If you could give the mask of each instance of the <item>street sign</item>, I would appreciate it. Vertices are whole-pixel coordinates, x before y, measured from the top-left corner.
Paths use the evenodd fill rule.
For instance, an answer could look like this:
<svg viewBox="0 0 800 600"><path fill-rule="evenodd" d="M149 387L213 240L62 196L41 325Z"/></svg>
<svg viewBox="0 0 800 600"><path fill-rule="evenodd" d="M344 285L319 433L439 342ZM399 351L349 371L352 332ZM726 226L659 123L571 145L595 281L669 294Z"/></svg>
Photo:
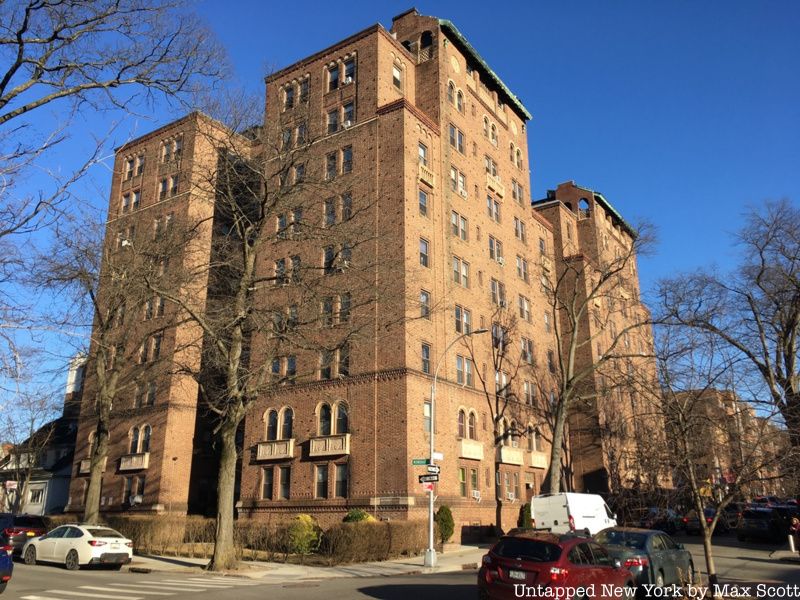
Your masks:
<svg viewBox="0 0 800 600"><path fill-rule="evenodd" d="M429 464L429 459L419 458L414 458L416 459L412 459L412 465L415 466L423 466Z"/></svg>
<svg viewBox="0 0 800 600"><path fill-rule="evenodd" d="M427 468L428 473L435 474L439 474L441 469L440 466L436 465L428 465Z"/></svg>
<svg viewBox="0 0 800 600"><path fill-rule="evenodd" d="M444 454L440 452L433 452L432 458L436 461L440 461L444 460Z"/></svg>
<svg viewBox="0 0 800 600"><path fill-rule="evenodd" d="M420 475L419 478L419 482L422 483L438 482L439 480L439 475L437 474L429 474L427 475Z"/></svg>
<svg viewBox="0 0 800 600"><path fill-rule="evenodd" d="M422 483L423 491L426 492L433 492L434 490L434 483L430 482L425 482L427 483Z"/></svg>

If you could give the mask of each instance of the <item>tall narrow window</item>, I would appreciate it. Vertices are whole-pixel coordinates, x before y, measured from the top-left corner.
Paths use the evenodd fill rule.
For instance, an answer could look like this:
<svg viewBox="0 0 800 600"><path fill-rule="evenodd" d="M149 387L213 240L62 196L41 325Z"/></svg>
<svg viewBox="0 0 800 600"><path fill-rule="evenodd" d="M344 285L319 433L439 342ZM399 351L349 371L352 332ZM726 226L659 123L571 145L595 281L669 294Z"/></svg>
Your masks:
<svg viewBox="0 0 800 600"><path fill-rule="evenodd" d="M423 373L430 374L431 372L431 365L430 361L431 349L430 345L423 343L421 346L421 368Z"/></svg>
<svg viewBox="0 0 800 600"><path fill-rule="evenodd" d="M336 472L335 493L335 497L344 498L348 496L348 464L337 464L335 467Z"/></svg>
<svg viewBox="0 0 800 600"><path fill-rule="evenodd" d="M420 264L424 267L429 267L429 241L423 238L420 238L419 243L419 256Z"/></svg>
<svg viewBox="0 0 800 600"><path fill-rule="evenodd" d="M418 146L418 155L419 163L425 166L429 165L428 164L428 150L426 145L419 143Z"/></svg>
<svg viewBox="0 0 800 600"><path fill-rule="evenodd" d="M291 471L291 467L287 466L281 466L279 469L279 480L280 490L279 498L283 500L288 500L290 497L290 489Z"/></svg>
<svg viewBox="0 0 800 600"><path fill-rule="evenodd" d="M347 405L343 403L339 403L336 407L336 434L341 435L349 433L349 418Z"/></svg>
<svg viewBox="0 0 800 600"><path fill-rule="evenodd" d="M339 114L338 109L328 111L327 116L327 133L334 133L338 131L339 127Z"/></svg>
<svg viewBox="0 0 800 600"><path fill-rule="evenodd" d="M467 487L466 472L466 468L460 467L458 469L459 491L461 496L466 498L467 494Z"/></svg>
<svg viewBox="0 0 800 600"><path fill-rule="evenodd" d="M422 190L418 190L419 208L420 215L427 216L428 212L428 193Z"/></svg>
<svg viewBox="0 0 800 600"><path fill-rule="evenodd" d="M339 85L339 68L338 64L333 66L328 69L328 91L332 91L338 89Z"/></svg>
<svg viewBox="0 0 800 600"><path fill-rule="evenodd" d="M134 454L138 452L139 442L139 438L140 432L138 427L134 427L131 432L130 445L129 450L130 454Z"/></svg>
<svg viewBox="0 0 800 600"><path fill-rule="evenodd" d="M328 465L316 465L316 477L315 498L328 498Z"/></svg>
<svg viewBox="0 0 800 600"><path fill-rule="evenodd" d="M354 58L350 58L344 62L344 83L349 84L354 82L356 73L356 63Z"/></svg>
<svg viewBox="0 0 800 600"><path fill-rule="evenodd" d="M402 91L402 72L399 66L393 64L392 74L393 84L398 90Z"/></svg>
<svg viewBox="0 0 800 600"><path fill-rule="evenodd" d="M320 408L319 417L319 436L330 436L332 431L331 429L332 423L331 407L327 403L323 403Z"/></svg>
<svg viewBox="0 0 800 600"><path fill-rule="evenodd" d="M423 318L430 319L431 305L431 301L430 292L421 289L420 294L420 316Z"/></svg>
<svg viewBox="0 0 800 600"><path fill-rule="evenodd" d="M278 413L274 410L270 410L267 415L266 436L266 441L273 441L277 439L278 425Z"/></svg>
<svg viewBox="0 0 800 600"><path fill-rule="evenodd" d="M293 431L293 411L290 407L284 410L283 417L281 432L281 439L291 439Z"/></svg>
<svg viewBox="0 0 800 600"><path fill-rule="evenodd" d="M468 416L468 420L467 435L468 438L473 440L477 439L476 436L476 416L474 412L470 412Z"/></svg>
<svg viewBox="0 0 800 600"><path fill-rule="evenodd" d="M289 109L293 108L294 104L294 98L295 90L293 85L289 85L285 90L284 103L284 108Z"/></svg>
<svg viewBox="0 0 800 600"><path fill-rule="evenodd" d="M458 410L457 427L457 436L460 438L464 438L466 435L466 414L464 410Z"/></svg>
<svg viewBox="0 0 800 600"><path fill-rule="evenodd" d="M149 425L145 425L142 430L142 437L140 451L142 453L148 453L150 450L150 442L152 430Z"/></svg>
<svg viewBox="0 0 800 600"><path fill-rule="evenodd" d="M309 79L305 77L300 83L300 93L299 97L300 101L304 103L308 101L309 91Z"/></svg>
<svg viewBox="0 0 800 600"><path fill-rule="evenodd" d="M351 173L353 166L353 155L352 146L348 146L342 149L342 173Z"/></svg>
<svg viewBox="0 0 800 600"><path fill-rule="evenodd" d="M262 467L262 478L261 499L266 500L272 500L273 496L274 480L274 470L272 466Z"/></svg>

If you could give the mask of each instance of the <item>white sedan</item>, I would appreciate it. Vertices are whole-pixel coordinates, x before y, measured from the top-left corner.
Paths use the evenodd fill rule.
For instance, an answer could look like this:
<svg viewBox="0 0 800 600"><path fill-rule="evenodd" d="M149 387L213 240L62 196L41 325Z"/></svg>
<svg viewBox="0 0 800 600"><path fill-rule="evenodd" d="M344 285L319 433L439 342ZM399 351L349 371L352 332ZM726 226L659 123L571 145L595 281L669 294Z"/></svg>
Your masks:
<svg viewBox="0 0 800 600"><path fill-rule="evenodd" d="M39 561L61 563L69 570L75 570L85 565L108 564L118 569L132 560L133 550L133 543L118 532L105 526L83 525L70 524L57 527L45 535L30 539L21 551L25 564L34 565Z"/></svg>

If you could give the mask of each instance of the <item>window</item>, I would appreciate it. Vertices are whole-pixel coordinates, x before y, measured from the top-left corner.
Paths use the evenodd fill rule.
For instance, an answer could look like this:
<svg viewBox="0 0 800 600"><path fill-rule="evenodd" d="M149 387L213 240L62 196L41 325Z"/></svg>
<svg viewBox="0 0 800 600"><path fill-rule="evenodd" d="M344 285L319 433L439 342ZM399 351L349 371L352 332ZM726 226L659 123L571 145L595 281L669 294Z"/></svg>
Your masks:
<svg viewBox="0 0 800 600"><path fill-rule="evenodd" d="M159 333L152 337L151 356L151 360L154 361L159 359L163 340L163 334Z"/></svg>
<svg viewBox="0 0 800 600"><path fill-rule="evenodd" d="M139 208L140 204L141 196L141 190L137 190L133 192L132 197L132 209L135 210Z"/></svg>
<svg viewBox="0 0 800 600"><path fill-rule="evenodd" d="M508 374L504 372L500 371L495 371L495 392L498 397L503 398L507 398L508 396L509 383ZM505 429L508 431L508 428Z"/></svg>
<svg viewBox="0 0 800 600"><path fill-rule="evenodd" d="M517 149L515 154L516 158L516 165L518 168L522 168L523 166L522 154L520 149Z"/></svg>
<svg viewBox="0 0 800 600"><path fill-rule="evenodd" d="M172 196L177 195L179 186L178 187L179 177L177 176L173 176L171 177L170 178L170 195Z"/></svg>
<svg viewBox="0 0 800 600"><path fill-rule="evenodd" d="M352 203L353 205L352 196L350 193L344 193L341 198L341 217L342 221L349 221L352 217Z"/></svg>
<svg viewBox="0 0 800 600"><path fill-rule="evenodd" d="M339 128L339 118L338 109L328 111L327 116L327 133L331 134L336 132Z"/></svg>
<svg viewBox="0 0 800 600"><path fill-rule="evenodd" d="M423 373L430 374L431 372L431 365L430 361L431 357L431 348L429 344L423 343L421 346L421 368Z"/></svg>
<svg viewBox="0 0 800 600"><path fill-rule="evenodd" d="M290 497L290 489L291 467L287 466L281 466L279 469L279 498L282 500L288 500Z"/></svg>
<svg viewBox="0 0 800 600"><path fill-rule="evenodd" d="M550 373L556 373L556 365L554 351L549 349L547 353L548 367Z"/></svg>
<svg viewBox="0 0 800 600"><path fill-rule="evenodd" d="M125 161L125 171L124 180L127 181L133 177L134 169L134 159L130 158Z"/></svg>
<svg viewBox="0 0 800 600"><path fill-rule="evenodd" d="M429 433L431 432L432 419L431 416L431 404L428 400L423 403L423 426L424 432Z"/></svg>
<svg viewBox="0 0 800 600"><path fill-rule="evenodd" d="M524 296L519 295L518 300L519 314L520 318L528 322L531 322L530 303L529 299Z"/></svg>
<svg viewBox="0 0 800 600"><path fill-rule="evenodd" d="M455 125L451 124L449 126L449 137L450 145L454 148L459 152L463 154L464 152L464 135L462 131L458 129Z"/></svg>
<svg viewBox="0 0 800 600"><path fill-rule="evenodd" d="M339 68L338 64L333 66L329 67L328 72L328 91L332 91L338 89L339 85Z"/></svg>
<svg viewBox="0 0 800 600"><path fill-rule="evenodd" d="M492 279L490 284L491 296L492 303L500 306L505 308L506 304L505 287L503 283L495 279Z"/></svg>
<svg viewBox="0 0 800 600"><path fill-rule="evenodd" d="M497 164L490 156L486 155L485 156L484 160L486 172L494 177L497 177Z"/></svg>
<svg viewBox="0 0 800 600"><path fill-rule="evenodd" d="M161 200L165 199L167 195L167 191L168 187L166 178L165 178L160 181L159 186L159 200Z"/></svg>
<svg viewBox="0 0 800 600"><path fill-rule="evenodd" d="M336 222L336 207L335 198L331 197L324 201L324 222L325 226L333 226Z"/></svg>
<svg viewBox="0 0 800 600"><path fill-rule="evenodd" d="M349 321L350 317L352 301L349 293L344 293L339 296L339 302L338 323L346 323Z"/></svg>
<svg viewBox="0 0 800 600"><path fill-rule="evenodd" d="M516 498L520 498L520 489L519 474L517 473L513 473L514 497ZM517 444L518 446L518 441Z"/></svg>
<svg viewBox="0 0 800 600"><path fill-rule="evenodd" d="M427 216L428 210L428 193L422 190L418 190L419 208L420 215Z"/></svg>
<svg viewBox="0 0 800 600"><path fill-rule="evenodd" d="M470 469L471 488L474 492L479 490L478 471L477 469Z"/></svg>
<svg viewBox="0 0 800 600"><path fill-rule="evenodd" d="M550 331L551 333L551 324L550 313L545 311L544 315L544 319L545 331L549 333Z"/></svg>
<svg viewBox="0 0 800 600"><path fill-rule="evenodd" d="M320 354L320 379L331 379L332 375L333 352L329 350L323 350Z"/></svg>
<svg viewBox="0 0 800 600"><path fill-rule="evenodd" d="M352 146L348 146L342 149L342 173L351 173L353 166L353 155Z"/></svg>
<svg viewBox="0 0 800 600"><path fill-rule="evenodd" d="M131 198L130 194L125 194L122 196L121 211L122 213L126 213L129 211Z"/></svg>
<svg viewBox="0 0 800 600"><path fill-rule="evenodd" d="M517 276L528 284L529 280L528 261L524 258L517 256L516 260Z"/></svg>
<svg viewBox="0 0 800 600"><path fill-rule="evenodd" d="M471 312L457 304L455 307L455 330L459 333L469 334L471 330Z"/></svg>
<svg viewBox="0 0 800 600"><path fill-rule="evenodd" d="M152 381L147 384L146 390L145 401L145 405L150 406L154 404L156 399L157 387L155 382Z"/></svg>
<svg viewBox="0 0 800 600"><path fill-rule="evenodd" d="M428 151L427 147L423 144L419 142L418 149L418 155L419 163L426 166L428 165Z"/></svg>
<svg viewBox="0 0 800 600"><path fill-rule="evenodd" d="M296 356L291 355L286 358L286 375L287 379L292 380L296 375Z"/></svg>
<svg viewBox="0 0 800 600"><path fill-rule="evenodd" d="M421 289L420 294L420 317L430 319L431 307L431 297L430 292Z"/></svg>
<svg viewBox="0 0 800 600"><path fill-rule="evenodd" d="M490 135L490 141L491 141L493 145L497 146L498 144L497 126L493 123L491 126Z"/></svg>
<svg viewBox="0 0 800 600"><path fill-rule="evenodd" d="M356 67L356 63L354 58L349 58L344 63L344 84L346 85L355 82Z"/></svg>
<svg viewBox="0 0 800 600"><path fill-rule="evenodd" d="M469 264L458 257L453 256L453 278L454 282L466 288L469 287Z"/></svg>
<svg viewBox="0 0 800 600"><path fill-rule="evenodd" d="M493 323L491 330L493 348L497 349L501 352L503 352L507 342L508 333L506 328L497 323Z"/></svg>
<svg viewBox="0 0 800 600"><path fill-rule="evenodd" d="M517 180L512 179L512 197L516 200L521 204L523 203L524 199L524 190L523 186L516 181Z"/></svg>
<svg viewBox="0 0 800 600"><path fill-rule="evenodd" d="M457 384L473 387L474 383L474 375L473 362L468 358L458 355L457 354L456 361Z"/></svg>
<svg viewBox="0 0 800 600"><path fill-rule="evenodd" d="M292 438L293 428L293 410L290 408L286 408L283 413L282 417L281 435L281 439L287 440Z"/></svg>
<svg viewBox="0 0 800 600"><path fill-rule="evenodd" d="M419 256L420 264L424 267L429 267L429 241L423 238L420 238L419 243Z"/></svg>
<svg viewBox="0 0 800 600"><path fill-rule="evenodd" d="M335 433L339 435L345 434L349 432L349 421L348 408L346 404L341 402L336 405L336 426Z"/></svg>
<svg viewBox="0 0 800 600"><path fill-rule="evenodd" d="M539 246L540 254L542 254L542 255L546 254L546 246L545 239L543 238L539 238Z"/></svg>
<svg viewBox="0 0 800 600"><path fill-rule="evenodd" d="M467 219L456 212L452 210L451 215L451 233L462 240L466 241L468 238L468 230Z"/></svg>
<svg viewBox="0 0 800 600"><path fill-rule="evenodd" d="M483 133L486 138L489 138L489 122L488 117L484 117L483 120Z"/></svg>
<svg viewBox="0 0 800 600"><path fill-rule="evenodd" d="M463 498L467 496L467 494L466 468L460 467L458 469L459 488L460 494Z"/></svg>
<svg viewBox="0 0 800 600"><path fill-rule="evenodd" d="M454 192L458 192L462 197L467 197L466 175L454 167L451 167L450 172L450 176L451 188Z"/></svg>
<svg viewBox="0 0 800 600"><path fill-rule="evenodd" d="M518 218L514 216L514 230L516 238L526 244L526 227L524 222Z"/></svg>
<svg viewBox="0 0 800 600"><path fill-rule="evenodd" d="M327 154L326 159L325 178L329 181L335 178L337 173L337 154L335 152Z"/></svg>
<svg viewBox="0 0 800 600"><path fill-rule="evenodd" d="M318 436L330 436L332 433L332 411L330 405L324 403L319 407Z"/></svg>
<svg viewBox="0 0 800 600"><path fill-rule="evenodd" d="M487 213L490 218L494 221L498 223L500 222L500 205L498 201L494 199L490 196L487 196Z"/></svg>
<svg viewBox="0 0 800 600"><path fill-rule="evenodd" d="M523 398L526 405L533 406L535 401L535 389L532 382L528 381L523 381Z"/></svg>
<svg viewBox="0 0 800 600"><path fill-rule="evenodd" d="M323 499L328 497L328 465L315 465L316 474L315 481L316 481L315 492L315 498L319 498Z"/></svg>
<svg viewBox="0 0 800 600"><path fill-rule="evenodd" d="M272 466L267 467L262 467L261 480L262 478L261 495L261 499L266 500L272 500L273 496L274 482L274 470Z"/></svg>
<svg viewBox="0 0 800 600"><path fill-rule="evenodd" d="M336 474L335 487L335 497L344 498L348 496L348 464L337 464L335 467Z"/></svg>
<svg viewBox="0 0 800 600"><path fill-rule="evenodd" d="M462 409L458 411L457 424L457 437L462 438L466 437L466 412Z"/></svg>
<svg viewBox="0 0 800 600"><path fill-rule="evenodd" d="M521 357L523 361L529 364L534 364L534 348L533 341L527 338L523 337L521 339Z"/></svg>
<svg viewBox="0 0 800 600"><path fill-rule="evenodd" d="M300 91L299 98L300 102L304 103L308 101L309 91L309 79L305 77L300 83Z"/></svg>
<svg viewBox="0 0 800 600"><path fill-rule="evenodd" d="M447 99L449 103L454 104L455 104L455 86L454 84L451 80L448 84L447 91Z"/></svg>
<svg viewBox="0 0 800 600"><path fill-rule="evenodd" d="M349 350L349 344L345 343L337 349L337 373L339 377L349 376L350 357Z"/></svg>
<svg viewBox="0 0 800 600"><path fill-rule="evenodd" d="M299 124L296 128L296 133L295 131L296 139L296 144L301 145L305 144L307 140L307 125L305 121Z"/></svg>
<svg viewBox="0 0 800 600"><path fill-rule="evenodd" d="M172 145L170 141L163 142L162 151L162 162L165 163L172 161Z"/></svg>
<svg viewBox="0 0 800 600"><path fill-rule="evenodd" d="M284 109L290 109L294 107L295 93L295 89L293 85L289 85L284 92Z"/></svg>
<svg viewBox="0 0 800 600"><path fill-rule="evenodd" d="M29 500L28 498L29 503L34 504L42 504L44 497L44 489L40 488L35 489L31 489L29 495Z"/></svg>
<svg viewBox="0 0 800 600"><path fill-rule="evenodd" d="M335 272L334 262L336 254L333 246L327 246L323 252L323 262L324 274L329 275Z"/></svg>
<svg viewBox="0 0 800 600"><path fill-rule="evenodd" d="M459 112L463 113L464 111L464 98L463 94L460 90L457 92L456 99L456 107Z"/></svg>
<svg viewBox="0 0 800 600"><path fill-rule="evenodd" d="M275 285L279 285L287 283L288 280L286 274L286 259L282 259L277 260L274 264L274 279Z"/></svg>
<svg viewBox="0 0 800 600"><path fill-rule="evenodd" d="M273 409L268 411L266 419L266 441L272 441L277 440L278 428L278 414L276 410Z"/></svg>
<svg viewBox="0 0 800 600"><path fill-rule="evenodd" d="M503 257L502 242L496 239L492 236L489 236L488 240L489 250L489 254L490 258L497 261L498 263L503 264Z"/></svg>
<svg viewBox="0 0 800 600"><path fill-rule="evenodd" d="M473 440L477 439L476 434L476 422L477 418L475 412L470 412L468 416L467 423L467 437Z"/></svg>
<svg viewBox="0 0 800 600"><path fill-rule="evenodd" d="M392 74L393 84L398 90L402 92L402 73L401 68L397 65L393 65Z"/></svg>

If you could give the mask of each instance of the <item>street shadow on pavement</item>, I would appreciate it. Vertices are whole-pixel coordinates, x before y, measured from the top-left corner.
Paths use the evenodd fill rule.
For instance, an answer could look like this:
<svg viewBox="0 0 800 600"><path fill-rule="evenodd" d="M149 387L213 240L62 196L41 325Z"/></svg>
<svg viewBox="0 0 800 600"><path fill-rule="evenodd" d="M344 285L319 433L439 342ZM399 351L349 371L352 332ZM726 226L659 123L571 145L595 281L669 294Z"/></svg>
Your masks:
<svg viewBox="0 0 800 600"><path fill-rule="evenodd" d="M370 586L357 589L362 594L380 600L407 600L411 598L415 600L461 600L474 597L476 593L476 585L470 584L418 585L420 584L404 585L388 585Z"/></svg>
<svg viewBox="0 0 800 600"><path fill-rule="evenodd" d="M183 567L194 568L201 568L205 565L195 562L191 562L175 557L169 557L150 555L135 555L131 566L137 566L136 561L137 558L145 559L152 562L157 563L169 564Z"/></svg>

